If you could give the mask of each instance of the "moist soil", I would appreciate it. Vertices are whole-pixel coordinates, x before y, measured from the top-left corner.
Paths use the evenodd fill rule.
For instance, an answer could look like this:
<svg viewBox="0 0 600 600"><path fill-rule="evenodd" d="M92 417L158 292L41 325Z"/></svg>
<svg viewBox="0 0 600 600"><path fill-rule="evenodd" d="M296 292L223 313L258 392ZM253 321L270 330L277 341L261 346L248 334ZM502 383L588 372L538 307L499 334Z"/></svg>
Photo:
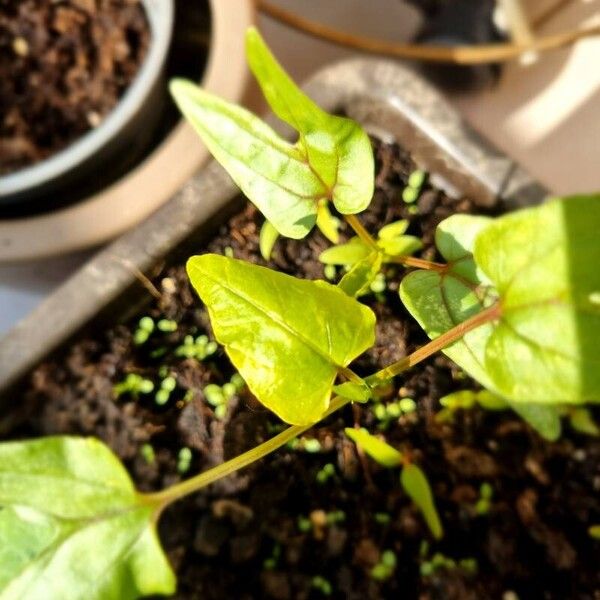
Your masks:
<svg viewBox="0 0 600 600"><path fill-rule="evenodd" d="M68 145L91 129L100 125L133 80L146 54L150 38L149 26L140 0L0 0L0 174L11 172L45 159Z"/></svg>
<svg viewBox="0 0 600 600"><path fill-rule="evenodd" d="M414 412L382 422L375 416L376 403L346 407L301 437L299 441L167 509L160 522L160 537L179 578L178 599L266 598L293 599L328 597L354 599L405 598L432 599L599 599L598 543L586 532L589 526L600 521L600 442L566 427L559 442L547 443L511 411L493 412L478 408L456 412L451 420L440 420L440 398L453 391L476 388L476 384L440 354L394 380L378 402L386 406L400 398L412 397L418 405ZM186 335L212 335L206 312L188 283L183 264L165 269L153 282L161 296L136 318L80 340L34 371L23 400L30 417L10 432L11 439L64 433L94 435L106 441L122 459L141 490L157 490L233 457L271 436L283 426L244 389L230 401L225 416L219 419L201 391L210 383L224 384L234 372L222 350L203 361L178 357L175 351ZM399 147L376 143L377 188L373 204L361 218L370 231L402 217L410 221L409 233L422 236L426 246L421 255L434 260L433 236L436 224L454 212L481 212L467 198L452 199L426 183L415 205L404 204L400 195L415 164ZM316 231L304 241L278 240L269 264L257 252L261 215L250 204L220 229L214 240L196 250L230 254L304 278L324 278L318 254L330 244ZM361 458L342 430L349 426L364 426L406 453L427 473L446 532L442 541L433 541L419 513L400 487L398 472L380 469L372 460ZM386 268L387 291L362 298L378 316L376 345L355 363L356 371L366 375L423 345L428 339L400 303L397 290L402 269ZM115 397L113 386L132 372L153 380L157 388L168 373L178 382L167 404L158 407L153 394ZM132 338L140 316L174 319L178 325L175 332L154 331L145 344L135 345ZM398 564L389 579L378 582L370 573L386 549L394 551ZM490 484L493 494L488 512L476 509L482 483ZM178 455L184 446L192 450L191 468L185 475L178 472ZM326 464L334 465L333 473L324 483L318 474ZM325 577L332 589L315 587L315 576Z"/></svg>

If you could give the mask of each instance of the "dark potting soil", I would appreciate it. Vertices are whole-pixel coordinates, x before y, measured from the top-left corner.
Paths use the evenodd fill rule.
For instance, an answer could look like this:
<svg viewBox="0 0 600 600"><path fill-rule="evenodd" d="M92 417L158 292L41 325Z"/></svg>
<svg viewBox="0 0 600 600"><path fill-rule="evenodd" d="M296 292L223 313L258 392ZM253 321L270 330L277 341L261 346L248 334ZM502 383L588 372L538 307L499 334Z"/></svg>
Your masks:
<svg viewBox="0 0 600 600"><path fill-rule="evenodd" d="M179 580L178 599L266 598L288 599L325 597L322 576L331 587L331 597L361 600L382 598L457 599L600 599L599 543L588 536L587 527L600 521L600 441L566 430L558 443L547 443L512 412L459 411L450 421L439 421L440 397L476 385L440 354L396 379L379 401L384 405L408 396L417 402L417 411L383 422L376 417L374 404L347 407L318 425L294 444L170 507L161 518L160 535ZM24 399L30 417L10 433L11 438L70 433L99 436L121 457L141 490L156 490L231 458L273 435L282 425L245 390L231 400L224 418L219 419L201 391L210 383L224 384L234 371L221 350L203 362L174 355L185 335L211 334L207 315L189 285L182 264L161 273L154 281L162 297L134 320L80 340L34 372ZM399 147L377 144L377 190L371 208L360 218L371 231L402 217L410 221L409 232L425 239L424 257L434 259L433 237L435 225L454 212L479 212L468 199L453 200L427 183L414 206L403 203L400 195L414 164ZM344 426L363 425L405 452L427 473L446 532L443 541L433 541L418 511L400 488L398 474L361 459L343 432ZM407 354L428 340L400 303L397 291L402 268L386 267L387 291L363 299L378 315L377 344L356 362L357 372L367 374ZM196 250L231 254L259 264L258 235L262 217L249 205L228 222L208 245ZM278 240L269 266L305 278L324 278L318 254L330 245L317 230L304 241ZM131 372L152 380L157 387L168 373L178 384L165 406L156 405L153 394L115 398L113 387ZM146 344L134 345L133 333L141 315L177 320L176 332L153 332ZM370 575L385 549L395 552L398 564L390 578L380 582ZM191 469L184 475L178 473L178 455L184 446L192 450ZM476 509L483 482L494 490L488 511Z"/></svg>
<svg viewBox="0 0 600 600"><path fill-rule="evenodd" d="M140 0L63 0L56 2L45 0L0 0L0 174L14 171L37 162L59 151L91 129L97 127L114 107L135 76L146 54L150 37L149 26Z"/></svg>

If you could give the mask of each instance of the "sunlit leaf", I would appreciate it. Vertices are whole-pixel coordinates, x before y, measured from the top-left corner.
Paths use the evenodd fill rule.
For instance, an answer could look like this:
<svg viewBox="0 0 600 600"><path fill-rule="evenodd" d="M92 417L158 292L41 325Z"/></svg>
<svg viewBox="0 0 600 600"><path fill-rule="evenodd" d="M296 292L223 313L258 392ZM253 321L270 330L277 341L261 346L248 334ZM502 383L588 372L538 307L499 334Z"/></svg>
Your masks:
<svg viewBox="0 0 600 600"><path fill-rule="evenodd" d="M359 383L352 381L348 381L341 384L334 386L333 391L340 396L356 402L364 403L371 399L372 395L372 390L365 382Z"/></svg>
<svg viewBox="0 0 600 600"><path fill-rule="evenodd" d="M498 292L494 289L475 263L472 253L475 241L480 232L493 222L490 218L465 215L455 215L440 223L436 231L436 244L441 254L449 262L446 272L428 271L416 271L405 277L400 286L400 297L407 308L432 339L437 337L480 311L491 302L496 300ZM495 325L491 323L480 326L442 351L490 391L503 397L487 371L485 363L485 348ZM561 431L560 414L552 407L521 402L517 408L514 400L505 399L506 403L544 437L551 440L558 439Z"/></svg>
<svg viewBox="0 0 600 600"><path fill-rule="evenodd" d="M353 237L346 243L334 246L325 250L320 254L319 259L323 264L342 265L346 265L351 266L357 263L371 254L372 250L357 237Z"/></svg>
<svg viewBox="0 0 600 600"><path fill-rule="evenodd" d="M256 29L250 28L246 37L246 50L250 67L259 83L267 101L277 116L296 130L300 136L297 147L302 153L307 163L328 189L327 197L332 200L337 210L344 214L353 214L363 211L370 203L374 188L374 161L370 140L362 128L350 119L326 113L301 91L277 62Z"/></svg>
<svg viewBox="0 0 600 600"><path fill-rule="evenodd" d="M12 442L0 444L0 506L4 507L0 512L0 600L30 600L128 600L152 594L172 594L175 590L175 578L157 538L155 528L157 508L137 493L122 465L107 447L97 440L68 437L52 437L28 442Z"/></svg>
<svg viewBox="0 0 600 600"><path fill-rule="evenodd" d="M495 387L504 396L518 402L525 401L544 403L600 402L600 357L598 350L600 331L600 196L577 196L568 199L551 201L539 207L521 210L497 219L480 233L475 241L474 256L478 265L498 291L501 304L501 318L495 322L485 349L485 368Z"/></svg>
<svg viewBox="0 0 600 600"><path fill-rule="evenodd" d="M373 312L334 286L325 282L302 280L258 266L217 255L205 255L191 258L188 262L188 274L193 285L208 309L215 335L251 390L261 402L290 424L307 424L316 422L327 409L334 381L339 369L344 367L373 344L375 320Z"/></svg>
<svg viewBox="0 0 600 600"><path fill-rule="evenodd" d="M443 528L435 504L429 483L425 475L421 469L412 463L405 466L402 470L400 478L403 488L420 510L433 536L437 539L443 538Z"/></svg>
<svg viewBox="0 0 600 600"><path fill-rule="evenodd" d="M370 434L366 429L361 429L345 428L346 435L362 449L365 453L382 466L388 468L393 468L402 465L403 461L403 454L379 438Z"/></svg>

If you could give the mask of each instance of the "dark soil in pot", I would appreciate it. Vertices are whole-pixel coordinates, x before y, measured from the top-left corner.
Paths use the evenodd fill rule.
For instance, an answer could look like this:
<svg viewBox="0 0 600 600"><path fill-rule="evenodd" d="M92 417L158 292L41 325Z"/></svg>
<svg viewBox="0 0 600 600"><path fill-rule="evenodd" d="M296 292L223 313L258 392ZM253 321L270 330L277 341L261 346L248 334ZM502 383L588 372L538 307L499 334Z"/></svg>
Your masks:
<svg viewBox="0 0 600 600"><path fill-rule="evenodd" d="M11 172L40 161L61 150L91 129L97 127L115 106L134 78L146 54L150 39L150 29L140 0L68 0L57 2L42 0L2 0L0 8L0 174Z"/></svg>
<svg viewBox="0 0 600 600"><path fill-rule="evenodd" d="M389 420L385 426L386 440L409 453L428 475L447 534L441 542L433 542L418 512L400 488L398 472L382 470L371 461L361 461L342 428L359 424L376 433L382 426L373 404L347 408L311 430L295 444L171 507L161 519L161 538L179 577L179 599L263 598L319 598L328 589L315 587L317 575L329 581L332 598L506 599L599 599L600 577L597 566L599 543L588 536L587 527L600 521L600 442L567 429L558 443L547 443L512 413L477 410L458 412L451 421L439 422L439 398L455 390L474 388L475 384L441 355L399 377L381 401L384 406L406 396L417 401L417 411ZM66 433L94 435L106 441L124 461L141 490L156 490L182 479L181 448L192 449L191 469L183 478L236 455L271 436L282 425L245 390L232 397L225 415L218 419L201 391L210 383L225 384L234 372L221 350L202 362L175 355L185 336L211 335L207 317L189 285L182 265L167 269L154 280L162 298L135 319L79 341L35 371L21 404L30 413L25 425L14 426L10 438ZM468 199L453 200L427 184L414 206L403 203L400 195L414 164L400 148L377 143L378 171L376 197L362 220L372 230L399 218L410 219L409 232L424 237L426 258L434 258L433 235L436 224L454 212L479 212ZM401 270L386 270L387 291L364 299L378 314L377 345L357 361L358 372L372 372L427 342L425 335L401 305L397 292ZM248 205L206 246L196 250L228 253L260 264L258 233L262 218ZM328 244L318 231L303 241L279 240L270 266L300 277L323 278L323 267L316 258ZM154 381L156 387L170 374L177 384L165 405L156 405L153 394L115 398L113 387L132 372ZM177 321L177 331L155 331L139 346L132 341L140 316ZM385 549L395 552L398 563L392 578L378 582L369 574ZM494 492L488 512L476 510L482 483L489 484ZM433 559L436 552L455 562Z"/></svg>

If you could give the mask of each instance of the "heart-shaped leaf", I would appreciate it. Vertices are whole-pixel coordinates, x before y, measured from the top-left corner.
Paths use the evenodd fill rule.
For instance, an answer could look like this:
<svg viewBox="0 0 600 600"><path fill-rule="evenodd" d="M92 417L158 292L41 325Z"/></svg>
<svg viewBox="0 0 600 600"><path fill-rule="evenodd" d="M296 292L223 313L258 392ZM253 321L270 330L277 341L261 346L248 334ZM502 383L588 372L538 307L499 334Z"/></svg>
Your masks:
<svg viewBox="0 0 600 600"><path fill-rule="evenodd" d="M363 211L371 201L374 185L374 160L369 138L360 126L352 120L327 114L300 91L277 62L256 30L251 28L247 34L246 44L249 63L275 113L292 126L300 135L297 144L291 144L280 137L266 124L250 112L204 91L192 82L175 79L171 84L171 92L184 116L188 119L212 153L244 193L262 212L280 234L297 239L307 235L316 223L319 201L330 199L341 213L349 214Z"/></svg>
<svg viewBox="0 0 600 600"><path fill-rule="evenodd" d="M261 402L288 423L303 425L317 422L327 409L334 381L338 372L374 343L375 316L371 310L345 294L342 290L325 282L302 280L245 262L216 255L205 255L190 258L187 269L191 282L208 309L214 333L251 390Z"/></svg>
<svg viewBox="0 0 600 600"><path fill-rule="evenodd" d="M52 437L39 440L0 444L0 526L0 599L89 600L126 600L152 594L172 594L175 590L175 578L156 536L155 526L157 507L136 492L123 466L107 447L97 440L68 437Z"/></svg>
<svg viewBox="0 0 600 600"><path fill-rule="evenodd" d="M475 263L472 253L477 236L492 223L492 219L466 215L455 215L440 223L436 231L436 244L440 252L448 262L446 271L416 271L405 277L400 286L400 295L404 304L430 337L434 339L480 311L491 302L495 301L498 294ZM499 396L503 396L488 372L485 362L486 345L495 327L491 322L473 330L442 351L486 388ZM561 431L560 414L554 407L531 404L522 399L518 404L515 400L506 399L507 404L544 437L550 440L558 439Z"/></svg>
<svg viewBox="0 0 600 600"><path fill-rule="evenodd" d="M475 261L498 291L501 305L501 318L495 322L485 349L485 369L500 394L515 401L530 401L542 403L576 403L600 401L600 356L597 349L600 336L600 196L577 196L562 200L556 199L538 207L518 211L498 219L483 230L476 238L474 252Z"/></svg>

